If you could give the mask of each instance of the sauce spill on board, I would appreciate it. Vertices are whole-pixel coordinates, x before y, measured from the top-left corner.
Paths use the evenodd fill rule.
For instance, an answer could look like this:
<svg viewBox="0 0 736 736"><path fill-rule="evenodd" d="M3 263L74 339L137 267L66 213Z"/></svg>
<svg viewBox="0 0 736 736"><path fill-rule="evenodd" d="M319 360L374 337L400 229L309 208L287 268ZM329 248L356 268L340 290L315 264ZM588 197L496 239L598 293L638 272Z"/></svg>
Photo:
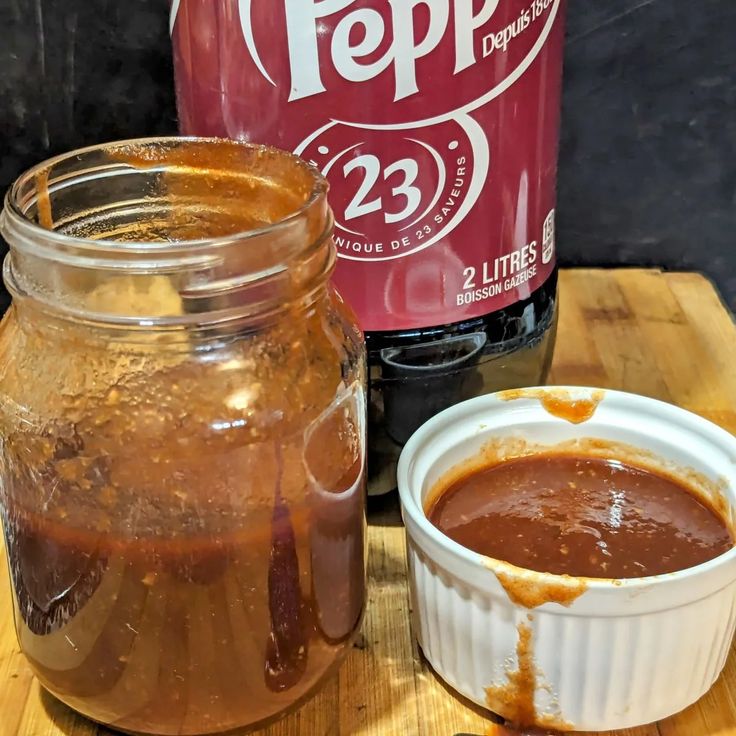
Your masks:
<svg viewBox="0 0 736 736"><path fill-rule="evenodd" d="M518 729L507 724L492 724L483 736L557 736L559 732L546 729L543 730L535 728L524 728ZM464 734L459 734L456 736L467 736Z"/></svg>

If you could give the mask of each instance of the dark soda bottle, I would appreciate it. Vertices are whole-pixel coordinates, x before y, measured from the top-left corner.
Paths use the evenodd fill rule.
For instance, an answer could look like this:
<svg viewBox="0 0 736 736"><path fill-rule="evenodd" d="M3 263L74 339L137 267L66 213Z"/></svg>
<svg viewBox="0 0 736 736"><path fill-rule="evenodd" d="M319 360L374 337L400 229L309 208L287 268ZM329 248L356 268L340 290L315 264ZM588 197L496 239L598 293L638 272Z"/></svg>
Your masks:
<svg viewBox="0 0 736 736"><path fill-rule="evenodd" d="M249 139L293 150L321 169L329 179L339 261L334 278L338 289L356 311L369 348L369 491L377 494L395 487L395 463L406 439L425 419L455 402L485 392L543 382L549 367L556 325L555 198L565 0L201 0L175 0L171 17L181 132Z"/></svg>

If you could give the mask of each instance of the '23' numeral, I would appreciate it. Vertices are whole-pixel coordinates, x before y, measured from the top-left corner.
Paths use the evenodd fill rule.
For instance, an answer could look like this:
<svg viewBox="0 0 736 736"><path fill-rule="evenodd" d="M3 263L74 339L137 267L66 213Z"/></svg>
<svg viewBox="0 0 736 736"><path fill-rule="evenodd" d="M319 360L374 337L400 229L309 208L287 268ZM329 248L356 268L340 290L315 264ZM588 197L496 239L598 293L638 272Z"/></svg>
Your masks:
<svg viewBox="0 0 736 736"><path fill-rule="evenodd" d="M391 164L382 170L381 162L377 156L370 154L365 154L350 160L343 168L343 172L346 177L356 169L362 169L364 173L362 181L355 195L344 211L345 220L351 220L383 209L382 197L368 198L382 174L384 182L397 172L403 173L403 179L399 185L392 188L393 198L404 196L406 203L404 208L397 212L383 211L384 221L388 224L399 222L412 215L421 204L421 190L414 185L419 172L418 164L414 159L408 158L401 159Z"/></svg>

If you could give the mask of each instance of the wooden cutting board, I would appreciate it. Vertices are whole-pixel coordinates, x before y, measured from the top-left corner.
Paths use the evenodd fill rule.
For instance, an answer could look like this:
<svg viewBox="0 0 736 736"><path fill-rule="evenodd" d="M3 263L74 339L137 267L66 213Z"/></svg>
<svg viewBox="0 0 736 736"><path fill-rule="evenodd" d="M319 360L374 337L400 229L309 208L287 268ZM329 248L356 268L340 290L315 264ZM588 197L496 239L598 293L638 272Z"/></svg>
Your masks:
<svg viewBox="0 0 736 736"><path fill-rule="evenodd" d="M559 336L550 383L600 386L636 392L680 404L705 416L736 433L736 325L711 284L698 274L666 274L652 270L576 270L562 272ZM316 697L296 713L261 733L265 736L453 736L458 733L485 734L491 725L486 713L456 696L436 677L418 652L410 631L403 530L399 522L396 495L370 500L369 604L360 641L339 673ZM89 736L113 733L84 720L40 690L17 647L13 629L8 585L0 584L0 736ZM618 732L615 736L736 736L736 655L732 655L720 680L700 702L668 720L645 727Z"/></svg>

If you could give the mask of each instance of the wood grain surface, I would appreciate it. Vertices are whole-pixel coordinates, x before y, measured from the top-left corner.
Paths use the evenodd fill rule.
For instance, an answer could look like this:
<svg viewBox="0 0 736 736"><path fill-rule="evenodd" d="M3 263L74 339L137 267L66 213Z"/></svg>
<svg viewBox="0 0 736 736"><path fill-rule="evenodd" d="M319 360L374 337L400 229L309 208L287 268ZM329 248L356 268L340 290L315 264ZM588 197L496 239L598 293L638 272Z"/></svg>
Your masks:
<svg viewBox="0 0 736 736"><path fill-rule="evenodd" d="M577 270L562 272L559 338L550 383L592 385L627 390L670 401L700 413L736 433L736 326L712 285L698 274L666 274L652 270ZM370 501L369 603L361 638L337 677L299 711L260 733L266 736L453 736L458 733L485 734L491 726L488 714L455 696L433 673L421 657L410 631L404 540L393 496ZM3 580L0 589L0 736L100 736L113 733L83 719L41 691L16 645L8 587ZM668 720L644 727L617 732L615 736L736 736L736 656L732 655L720 680L700 702Z"/></svg>

